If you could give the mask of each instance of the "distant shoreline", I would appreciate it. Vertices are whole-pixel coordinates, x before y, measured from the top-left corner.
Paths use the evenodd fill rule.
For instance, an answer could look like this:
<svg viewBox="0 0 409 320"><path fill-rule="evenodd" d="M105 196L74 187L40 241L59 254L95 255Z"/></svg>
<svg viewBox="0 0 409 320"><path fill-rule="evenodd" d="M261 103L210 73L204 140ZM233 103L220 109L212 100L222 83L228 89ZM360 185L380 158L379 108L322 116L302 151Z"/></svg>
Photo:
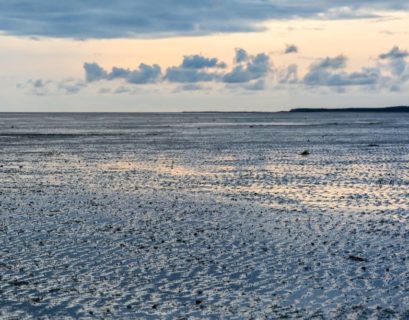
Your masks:
<svg viewBox="0 0 409 320"><path fill-rule="evenodd" d="M239 114L256 113L260 114L283 113L319 113L323 112L334 113L344 112L361 113L409 113L409 106L392 106L394 107L368 108L357 108L353 107L347 108L294 108L289 110L271 111L196 111L161 111L157 112L153 111L148 112L140 111L111 112L103 111L88 111L80 112L76 111L72 112L62 111L55 111L51 112L47 111L0 111L0 114L75 114L153 114L151 115L158 114L223 114L232 113Z"/></svg>
<svg viewBox="0 0 409 320"><path fill-rule="evenodd" d="M289 111L290 113L305 112L310 112L308 113L315 112L377 112L375 113L384 112L409 112L409 106L397 106L393 107L373 108L338 108L334 109L324 108L300 108L292 109Z"/></svg>

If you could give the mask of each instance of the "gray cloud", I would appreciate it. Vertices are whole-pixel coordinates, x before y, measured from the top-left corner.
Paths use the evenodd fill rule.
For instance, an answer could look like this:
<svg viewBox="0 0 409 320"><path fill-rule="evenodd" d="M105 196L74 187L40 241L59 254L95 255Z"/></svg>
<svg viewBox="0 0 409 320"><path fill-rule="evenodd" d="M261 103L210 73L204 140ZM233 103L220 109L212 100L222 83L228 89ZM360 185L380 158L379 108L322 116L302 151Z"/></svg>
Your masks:
<svg viewBox="0 0 409 320"><path fill-rule="evenodd" d="M176 66L170 67L166 70L165 79L170 82L183 83L188 83L207 82L211 81L216 80L220 77L219 73L214 70L217 69L223 69L227 66L224 62L220 62L218 58L210 58L199 55L193 55L185 56L180 66Z"/></svg>
<svg viewBox="0 0 409 320"><path fill-rule="evenodd" d="M235 63L241 63L247 61L249 58L247 51L241 48L236 48L235 53Z"/></svg>
<svg viewBox="0 0 409 320"><path fill-rule="evenodd" d="M243 86L244 89L252 91L261 91L265 89L266 87L266 81L265 79L262 79L246 84Z"/></svg>
<svg viewBox="0 0 409 320"><path fill-rule="evenodd" d="M121 86L117 88L112 92L115 94L135 94L136 92L134 88L132 88L124 86Z"/></svg>
<svg viewBox="0 0 409 320"><path fill-rule="evenodd" d="M391 73L395 75L396 76L400 76L404 75L407 70L407 62L403 59L394 59L389 62L390 70L391 68Z"/></svg>
<svg viewBox="0 0 409 320"><path fill-rule="evenodd" d="M303 79L303 83L309 86L323 86L334 87L357 86L373 86L378 84L381 77L381 73L379 68L363 68L362 71L349 73L342 70L346 67L347 58L342 55L333 58L327 57L311 65L307 73Z"/></svg>
<svg viewBox="0 0 409 320"><path fill-rule="evenodd" d="M395 46L389 52L378 55L381 60L387 60L392 74L399 77L403 77L399 80L403 80L406 81L405 73L409 74L408 68L408 64L405 59L409 56L409 52L405 50L401 50L399 47Z"/></svg>
<svg viewBox="0 0 409 320"><path fill-rule="evenodd" d="M192 69L213 68L224 68L227 66L224 62L220 62L217 58L208 58L201 55L195 54L197 55L185 56L183 60L182 65L183 68Z"/></svg>
<svg viewBox="0 0 409 320"><path fill-rule="evenodd" d="M149 66L142 63L137 70L132 70L114 67L108 72L95 63L85 64L86 80L90 82L101 80L125 79L129 83L137 84L162 82L192 84L185 87L189 89L197 89L201 87L193 84L205 82L225 83L230 88L242 88L248 90L262 90L266 88L268 76L277 73L275 83L281 85L305 85L311 87L329 87L339 92L344 92L346 87L386 88L397 92L405 82L409 81L409 69L406 59L409 55L407 51L394 47L389 52L378 55L381 62L386 60L387 64L370 67L365 67L360 70L352 72L345 71L348 59L343 55L322 58L311 64L306 74L301 79L298 74L298 66L294 64L274 71L268 54L262 53L252 55L242 48L237 48L235 52L234 63L230 69L225 72L226 65L215 57L210 58L199 55L193 55L185 56L180 66L173 66L168 68L163 76L158 65Z"/></svg>
<svg viewBox="0 0 409 320"><path fill-rule="evenodd" d="M299 82L298 71L298 66L294 64L291 64L284 70L280 72L279 79L279 83L282 84L295 84Z"/></svg>
<svg viewBox="0 0 409 320"><path fill-rule="evenodd" d="M194 69L188 69L181 67L171 67L167 69L165 77L169 82L188 83L203 82L207 82L216 79L217 74L211 72L201 71Z"/></svg>
<svg viewBox="0 0 409 320"><path fill-rule="evenodd" d="M287 54L298 53L298 47L295 45L287 45L286 50L285 48L284 54Z"/></svg>
<svg viewBox="0 0 409 320"><path fill-rule="evenodd" d="M33 80L34 79L30 79L22 83L17 84L18 89L27 91L29 93L36 95L41 96L45 95L49 93L49 88L52 83L52 81L48 80L37 79Z"/></svg>
<svg viewBox="0 0 409 320"><path fill-rule="evenodd" d="M139 65L139 69L131 71L129 73L125 78L129 83L136 84L140 84L153 83L157 81L160 77L161 75L161 70L160 66L156 64L151 66L143 63Z"/></svg>
<svg viewBox="0 0 409 320"><path fill-rule="evenodd" d="M258 79L264 77L271 69L271 65L270 61L269 56L263 53L260 53L254 56L250 56L242 49L238 49L236 52L236 57L235 61L240 63L234 67L232 71L225 74L222 78L223 82L230 83L246 83L252 80Z"/></svg>
<svg viewBox="0 0 409 320"><path fill-rule="evenodd" d="M142 84L153 83L159 80L161 76L161 69L159 65L149 65L142 63L139 65L138 69L133 70L116 67L112 68L111 72L108 72L96 63L84 63L85 77L87 82L93 82L101 80L107 80L122 79L129 83L136 84Z"/></svg>
<svg viewBox="0 0 409 320"><path fill-rule="evenodd" d="M44 0L29 1L25 0L1 0L0 5L0 30L8 34L39 37L74 38L84 39L91 38L136 38L149 38L161 36L192 35L198 35L225 32L246 32L263 30L261 23L270 19L290 19L296 17L315 17L327 19L335 19L364 18L373 17L373 10L407 10L409 6L404 0L364 0L360 1L344 0L313 0L308 2L304 0L284 1L260 0L225 0L221 1L207 0L196 1L186 0L163 0L159 1L125 0L98 1L94 0L74 0L66 1Z"/></svg>
<svg viewBox="0 0 409 320"><path fill-rule="evenodd" d="M405 50L401 50L398 46L394 46L389 52L385 53L379 55L379 59L382 61L386 61L386 65L390 72L391 76L390 85L389 84L390 91L395 92L401 91L403 85L409 81L409 65L406 60L409 56L409 52Z"/></svg>
<svg viewBox="0 0 409 320"><path fill-rule="evenodd" d="M67 80L63 81L57 83L58 89L61 90L67 94L75 94L79 92L81 90L86 87L86 85L83 81L79 80L73 80L75 79L71 80Z"/></svg>
<svg viewBox="0 0 409 320"><path fill-rule="evenodd" d="M311 69L316 69L314 70L323 69L341 69L346 67L347 59L345 56L341 55L334 57L333 58L329 57L322 59L317 63L312 65Z"/></svg>
<svg viewBox="0 0 409 320"><path fill-rule="evenodd" d="M197 91L205 89L203 86L196 84L189 83L189 84L182 85L182 86L175 90L175 92L186 91Z"/></svg>
<svg viewBox="0 0 409 320"><path fill-rule="evenodd" d="M379 56L380 59L401 59L405 58L409 56L409 52L405 50L401 50L398 46L394 46L389 52L381 54Z"/></svg>
<svg viewBox="0 0 409 320"><path fill-rule="evenodd" d="M101 67L98 64L94 63L84 63L83 67L84 67L86 75L86 81L88 82L92 82L101 80L106 78L107 76L107 72Z"/></svg>
<svg viewBox="0 0 409 320"><path fill-rule="evenodd" d="M395 92L400 91L405 84L409 81L409 68L406 60L409 56L409 54L406 50L402 50L396 46L389 51L379 55L378 65L373 67L363 67L360 71L350 72L343 71L347 62L347 58L343 56L339 56L332 58L324 58L315 63L310 66L309 70L302 80L302 83L308 86L324 86L336 88L338 90L350 86L356 86L365 87L373 89L380 89L385 88ZM387 63L380 63L385 60Z"/></svg>
<svg viewBox="0 0 409 320"><path fill-rule="evenodd" d="M65 95L75 94L79 92L86 87L86 83L84 81L76 79L66 79L59 81L48 80L38 79L34 80L30 79L26 81L17 85L18 89L26 91L26 92L34 95L41 96L57 94L67 94Z"/></svg>
<svg viewBox="0 0 409 320"><path fill-rule="evenodd" d="M282 88L287 86L298 87L326 87L331 88L337 92L345 92L347 87L355 87L367 89L388 89L392 91L399 91L405 88L409 80L409 66L407 61L409 52L394 46L390 51L379 55L379 59L374 66L361 68L360 70L351 72L346 70L348 59L343 55L322 58L312 63L305 74L300 77L298 73L298 66L294 64L277 68L273 67L270 57L266 53L250 54L240 48L236 49L233 65L228 68L223 62L216 58L210 58L199 55L186 55L180 65L168 67L163 74L159 65L149 65L142 63L135 70L115 67L108 71L96 63L84 63L85 80L67 79L60 81L44 80L40 79L27 81L16 86L32 94L41 95L60 93L67 94L78 93L90 83L105 81L105 86L98 92L103 93L135 93L137 87L131 85L154 84L182 84L177 91L190 91L204 89L203 83L212 82L234 90L267 90L267 88ZM122 80L121 86L115 88L106 88L106 81ZM207 89L214 87L209 85Z"/></svg>
<svg viewBox="0 0 409 320"><path fill-rule="evenodd" d="M227 66L225 63L214 57L210 58L199 55L189 55L184 57L182 63L178 66L172 66L166 69L166 73L162 74L160 66L141 63L137 69L133 70L117 67L113 67L109 72L96 63L84 63L85 78L87 82L96 82L102 80L110 80L121 79L131 84L138 84L157 83L165 81L172 83L195 83L206 82L243 83L248 83L252 81L264 78L271 70L270 58L267 54L261 53L254 55L249 55L244 49L238 48L235 54L235 65L231 71L224 71Z"/></svg>

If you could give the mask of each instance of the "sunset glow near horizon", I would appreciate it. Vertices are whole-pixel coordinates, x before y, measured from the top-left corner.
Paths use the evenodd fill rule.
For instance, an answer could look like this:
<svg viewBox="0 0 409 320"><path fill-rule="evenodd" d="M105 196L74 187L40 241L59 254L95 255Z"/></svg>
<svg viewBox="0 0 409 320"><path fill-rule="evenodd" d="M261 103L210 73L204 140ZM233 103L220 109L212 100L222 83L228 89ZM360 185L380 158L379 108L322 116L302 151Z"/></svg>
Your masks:
<svg viewBox="0 0 409 320"><path fill-rule="evenodd" d="M180 1L168 0L157 3L150 2L118 0L98 5L91 1L73 1L63 4L42 0L31 3L19 0L0 3L0 71L0 111L132 111L138 112L173 111L276 111L299 107L377 107L409 104L409 5L398 1L326 1L261 1L228 0Z"/></svg>

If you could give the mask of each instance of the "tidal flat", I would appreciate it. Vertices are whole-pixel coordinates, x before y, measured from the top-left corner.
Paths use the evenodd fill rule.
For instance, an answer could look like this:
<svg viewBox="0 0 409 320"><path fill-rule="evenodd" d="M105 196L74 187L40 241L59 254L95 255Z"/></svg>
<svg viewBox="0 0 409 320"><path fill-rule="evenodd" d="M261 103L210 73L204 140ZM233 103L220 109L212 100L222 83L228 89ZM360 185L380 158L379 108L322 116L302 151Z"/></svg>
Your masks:
<svg viewBox="0 0 409 320"><path fill-rule="evenodd" d="M0 114L0 319L283 319L409 319L409 118L406 114L324 113L288 113L34 114Z"/></svg>

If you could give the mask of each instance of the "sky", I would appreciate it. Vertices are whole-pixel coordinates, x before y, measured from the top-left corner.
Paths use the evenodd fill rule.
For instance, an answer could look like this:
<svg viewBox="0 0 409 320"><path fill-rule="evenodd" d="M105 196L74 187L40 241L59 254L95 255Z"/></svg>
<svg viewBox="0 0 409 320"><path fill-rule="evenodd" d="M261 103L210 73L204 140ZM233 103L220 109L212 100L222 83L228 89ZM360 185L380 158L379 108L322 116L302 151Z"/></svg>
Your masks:
<svg viewBox="0 0 409 320"><path fill-rule="evenodd" d="M409 104L409 3L401 0L310 0L171 0L151 1L129 0L77 0L65 1L43 0L0 0L0 111L80 112L157 112L193 111L280 111L300 107L379 107Z"/></svg>

